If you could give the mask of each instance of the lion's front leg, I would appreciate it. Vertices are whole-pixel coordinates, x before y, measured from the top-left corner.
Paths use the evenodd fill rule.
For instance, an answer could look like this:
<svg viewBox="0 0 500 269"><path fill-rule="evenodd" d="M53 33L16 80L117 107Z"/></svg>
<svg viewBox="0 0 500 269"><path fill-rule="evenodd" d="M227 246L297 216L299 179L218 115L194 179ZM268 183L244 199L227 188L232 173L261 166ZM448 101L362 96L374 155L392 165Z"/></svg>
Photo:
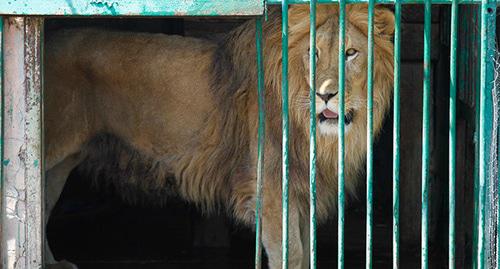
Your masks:
<svg viewBox="0 0 500 269"><path fill-rule="evenodd" d="M264 247L268 256L270 269L278 269L282 267L282 250L281 246L282 234L282 209L280 196L276 195L272 196L264 197L264 201L262 227L262 238ZM307 269L308 265L307 261L304 261L307 257L304 252L306 246L303 245L302 235L300 227L300 216L299 212L292 202L289 205L289 224L288 261L289 269Z"/></svg>

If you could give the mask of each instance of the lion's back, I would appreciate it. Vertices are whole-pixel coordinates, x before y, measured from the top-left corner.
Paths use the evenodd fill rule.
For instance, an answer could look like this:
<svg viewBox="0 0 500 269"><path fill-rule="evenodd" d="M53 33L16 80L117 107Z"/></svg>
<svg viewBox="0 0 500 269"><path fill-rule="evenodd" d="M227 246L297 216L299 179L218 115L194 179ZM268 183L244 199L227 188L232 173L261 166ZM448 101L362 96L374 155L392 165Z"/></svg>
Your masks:
<svg viewBox="0 0 500 269"><path fill-rule="evenodd" d="M46 43L45 86L46 104L45 108L48 163L50 168L51 159L58 160L59 156L79 147L104 130L117 136L133 144L141 146L140 151L151 154L160 154L167 151L178 150L180 145L187 144L192 137L203 126L204 118L213 107L210 93L211 69L215 44L205 40L160 34L136 33L107 31L92 29L72 29L60 31L48 37ZM195 115L189 114L190 107L199 114ZM64 145L73 144L65 150Z"/></svg>

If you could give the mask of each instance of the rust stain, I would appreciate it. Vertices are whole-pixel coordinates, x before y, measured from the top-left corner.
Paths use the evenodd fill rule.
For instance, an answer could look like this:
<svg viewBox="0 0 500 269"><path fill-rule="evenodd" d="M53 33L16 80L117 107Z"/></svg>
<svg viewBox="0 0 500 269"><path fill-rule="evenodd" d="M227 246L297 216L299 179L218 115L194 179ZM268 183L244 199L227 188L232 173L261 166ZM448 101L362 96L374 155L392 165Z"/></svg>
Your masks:
<svg viewBox="0 0 500 269"><path fill-rule="evenodd" d="M10 26L14 26L15 28L20 30L21 29L24 27L24 21L23 17L14 17L13 19L7 20L6 20L9 25Z"/></svg>

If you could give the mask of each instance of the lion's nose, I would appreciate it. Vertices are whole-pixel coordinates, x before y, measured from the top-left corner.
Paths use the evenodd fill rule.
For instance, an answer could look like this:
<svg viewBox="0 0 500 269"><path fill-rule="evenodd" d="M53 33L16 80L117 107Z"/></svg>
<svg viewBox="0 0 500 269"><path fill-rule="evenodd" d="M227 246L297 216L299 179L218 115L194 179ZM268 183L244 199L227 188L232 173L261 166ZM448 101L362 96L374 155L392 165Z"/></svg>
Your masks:
<svg viewBox="0 0 500 269"><path fill-rule="evenodd" d="M336 96L338 92L334 93L329 93L321 94L317 92L316 95L324 101L325 101L325 103L329 101L331 99Z"/></svg>

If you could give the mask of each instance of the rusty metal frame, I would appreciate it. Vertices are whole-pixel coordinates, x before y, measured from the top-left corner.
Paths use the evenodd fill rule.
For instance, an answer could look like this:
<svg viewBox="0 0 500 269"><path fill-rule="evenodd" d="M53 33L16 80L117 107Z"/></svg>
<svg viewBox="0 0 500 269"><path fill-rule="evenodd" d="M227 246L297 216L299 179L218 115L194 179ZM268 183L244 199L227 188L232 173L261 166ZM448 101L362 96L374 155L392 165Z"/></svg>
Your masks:
<svg viewBox="0 0 500 269"><path fill-rule="evenodd" d="M61 0L21 0L17 1L0 1L0 91L2 95L2 109L0 109L0 119L2 126L0 149L3 157L1 166L0 191L0 210L2 215L0 227L0 268L11 269L44 268L45 223L44 208L45 202L43 152L43 87L42 83L43 27L44 18L35 16L156 16L255 16L264 14L264 0L234 0L214 1L208 0L180 1L150 0L146 1L138 0L110 1L80 0L69 1Z"/></svg>
<svg viewBox="0 0 500 269"><path fill-rule="evenodd" d="M2 198L2 232L1 236L2 250L2 268L10 269L19 268L43 268L44 223L43 216L43 210L44 200L42 150L43 145L42 130L42 78L41 74L42 62L42 37L43 19L34 17L8 17L3 20L3 56L4 63L3 104L3 129Z"/></svg>
<svg viewBox="0 0 500 269"><path fill-rule="evenodd" d="M3 157L0 173L0 210L2 214L0 229L0 268L11 269L44 268L45 223L44 208L45 202L43 152L43 87L42 83L43 43L43 17L37 17L33 15L44 16L255 16L264 14L264 0L226 0L222 1L202 0L185 1L151 0L98 1L92 0L21 0L17 1L0 1L0 91L2 95L2 109L0 109L1 135L0 151Z"/></svg>

